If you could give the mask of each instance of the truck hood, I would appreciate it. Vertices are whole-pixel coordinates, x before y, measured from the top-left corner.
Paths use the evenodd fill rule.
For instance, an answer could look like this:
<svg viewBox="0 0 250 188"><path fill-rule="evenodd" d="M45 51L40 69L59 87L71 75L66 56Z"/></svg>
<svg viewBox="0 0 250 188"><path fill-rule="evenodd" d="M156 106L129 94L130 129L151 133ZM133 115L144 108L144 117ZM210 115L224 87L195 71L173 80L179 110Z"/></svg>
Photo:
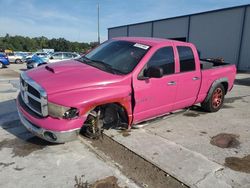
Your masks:
<svg viewBox="0 0 250 188"><path fill-rule="evenodd" d="M65 61L56 63L48 64L32 70L27 71L27 75L44 88L47 94L52 94L64 91L72 90L81 88L94 87L103 86L118 82L125 78L124 76L111 74L112 73L105 72L89 65L80 62L75 60Z"/></svg>

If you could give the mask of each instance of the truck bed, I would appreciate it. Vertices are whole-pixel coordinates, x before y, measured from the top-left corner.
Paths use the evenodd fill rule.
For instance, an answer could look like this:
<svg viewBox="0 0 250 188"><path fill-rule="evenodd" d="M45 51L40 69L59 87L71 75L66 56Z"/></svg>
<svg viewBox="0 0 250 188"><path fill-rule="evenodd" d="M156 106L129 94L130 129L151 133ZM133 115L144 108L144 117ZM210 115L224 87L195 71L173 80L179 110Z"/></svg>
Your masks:
<svg viewBox="0 0 250 188"><path fill-rule="evenodd" d="M200 62L201 70L211 69L213 68L225 66L231 65L230 63L226 63L221 61L216 60L204 59L200 59Z"/></svg>
<svg viewBox="0 0 250 188"><path fill-rule="evenodd" d="M200 61L202 80L201 87L199 93L198 98L196 102L197 103L204 101L205 97L206 97L209 90L211 86L215 80L223 80L227 82L228 83L227 85L226 92L231 90L232 89L236 73L236 68L234 64L227 63L216 60L206 59L201 59Z"/></svg>

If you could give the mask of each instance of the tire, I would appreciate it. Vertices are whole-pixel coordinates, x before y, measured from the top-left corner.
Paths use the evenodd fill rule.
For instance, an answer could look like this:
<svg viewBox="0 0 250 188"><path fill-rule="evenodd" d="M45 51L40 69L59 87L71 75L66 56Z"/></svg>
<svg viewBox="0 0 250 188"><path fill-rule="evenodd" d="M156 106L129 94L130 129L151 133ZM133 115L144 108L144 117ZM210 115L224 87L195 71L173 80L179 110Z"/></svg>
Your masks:
<svg viewBox="0 0 250 188"><path fill-rule="evenodd" d="M22 63L21 59L16 59L15 62L17 64L21 64Z"/></svg>
<svg viewBox="0 0 250 188"><path fill-rule="evenodd" d="M2 64L1 68L7 68L6 64L5 66L1 61L0 64Z"/></svg>
<svg viewBox="0 0 250 188"><path fill-rule="evenodd" d="M208 100L201 103L201 106L205 111L210 112L217 112L223 105L225 93L225 89L223 85L222 84L218 84L213 90L212 94L210 95Z"/></svg>

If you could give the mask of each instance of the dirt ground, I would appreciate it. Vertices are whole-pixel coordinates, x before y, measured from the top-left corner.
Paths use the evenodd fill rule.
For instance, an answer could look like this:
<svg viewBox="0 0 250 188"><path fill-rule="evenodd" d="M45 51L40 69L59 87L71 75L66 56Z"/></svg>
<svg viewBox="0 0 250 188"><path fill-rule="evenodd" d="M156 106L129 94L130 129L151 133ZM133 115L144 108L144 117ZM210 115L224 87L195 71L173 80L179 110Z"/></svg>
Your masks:
<svg viewBox="0 0 250 188"><path fill-rule="evenodd" d="M91 145L98 150L102 151L106 155L115 162L122 172L128 177L132 179L142 187L163 188L169 187L180 188L186 187L185 185L159 168L155 165L149 162L140 156L133 152L127 148L116 142L109 137L105 135L103 137L97 140L91 140ZM121 134L126 137L129 136L123 132ZM159 155L156 152L155 155Z"/></svg>

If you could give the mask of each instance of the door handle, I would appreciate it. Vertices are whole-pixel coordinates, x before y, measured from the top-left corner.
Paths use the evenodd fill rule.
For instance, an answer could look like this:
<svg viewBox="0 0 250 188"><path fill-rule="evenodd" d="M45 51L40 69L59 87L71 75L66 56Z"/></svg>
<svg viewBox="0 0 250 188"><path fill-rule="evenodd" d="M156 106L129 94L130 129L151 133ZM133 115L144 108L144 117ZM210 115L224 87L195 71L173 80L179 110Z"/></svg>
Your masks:
<svg viewBox="0 0 250 188"><path fill-rule="evenodd" d="M192 80L195 80L193 81L198 80L201 78L197 77L193 77Z"/></svg>
<svg viewBox="0 0 250 188"><path fill-rule="evenodd" d="M175 81L172 81L168 82L168 85L176 85L176 82Z"/></svg>

